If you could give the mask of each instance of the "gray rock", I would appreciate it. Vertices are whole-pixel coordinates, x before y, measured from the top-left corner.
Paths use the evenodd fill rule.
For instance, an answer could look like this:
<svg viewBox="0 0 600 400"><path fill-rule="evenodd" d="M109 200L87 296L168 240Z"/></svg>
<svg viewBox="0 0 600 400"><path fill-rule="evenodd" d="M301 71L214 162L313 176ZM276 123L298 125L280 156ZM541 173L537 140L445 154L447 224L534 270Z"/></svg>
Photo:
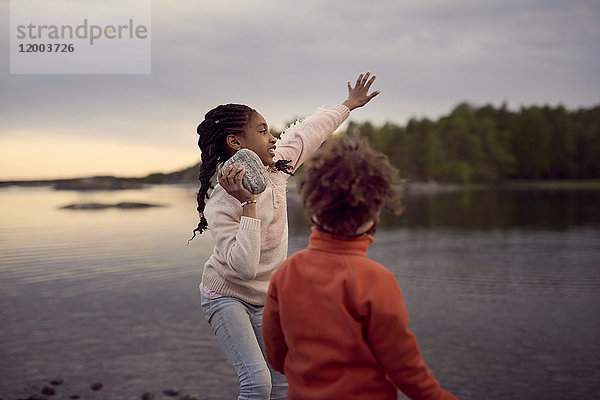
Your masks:
<svg viewBox="0 0 600 400"><path fill-rule="evenodd" d="M55 389L49 386L44 386L44 387L41 392L41 394L48 396L52 396L55 395L56 392Z"/></svg>
<svg viewBox="0 0 600 400"><path fill-rule="evenodd" d="M171 397L175 397L179 395L179 391L174 389L166 389L162 392L167 396Z"/></svg>
<svg viewBox="0 0 600 400"><path fill-rule="evenodd" d="M55 378L57 379L51 379L49 383L54 386L62 385L64 383L64 379L60 378Z"/></svg>
<svg viewBox="0 0 600 400"><path fill-rule="evenodd" d="M232 165L234 169L240 168L244 168L246 172L242 181L242 185L249 191L254 194L261 194L266 188L266 182L267 178L266 173L266 169L258 155L254 152L248 149L239 149L233 156L226 160L221 169L223 172L228 166Z"/></svg>

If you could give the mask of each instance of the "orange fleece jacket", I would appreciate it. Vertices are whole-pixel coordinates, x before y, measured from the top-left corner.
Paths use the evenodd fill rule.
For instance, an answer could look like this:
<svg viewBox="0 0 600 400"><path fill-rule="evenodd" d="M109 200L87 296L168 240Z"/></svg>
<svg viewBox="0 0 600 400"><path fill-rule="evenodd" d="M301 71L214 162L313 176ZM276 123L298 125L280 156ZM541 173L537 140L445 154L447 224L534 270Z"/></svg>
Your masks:
<svg viewBox="0 0 600 400"><path fill-rule="evenodd" d="M285 374L289 384L288 399L317 400L350 399L397 400L398 388L411 399L428 400L448 400L457 398L441 388L423 360L415 336L407 327L409 320L400 289L394 275L384 267L366 257L367 248L375 240L367 235L354 238L338 238L313 228L308 248L296 253L285 261L271 279L265 306L262 329L267 361L277 370Z"/></svg>

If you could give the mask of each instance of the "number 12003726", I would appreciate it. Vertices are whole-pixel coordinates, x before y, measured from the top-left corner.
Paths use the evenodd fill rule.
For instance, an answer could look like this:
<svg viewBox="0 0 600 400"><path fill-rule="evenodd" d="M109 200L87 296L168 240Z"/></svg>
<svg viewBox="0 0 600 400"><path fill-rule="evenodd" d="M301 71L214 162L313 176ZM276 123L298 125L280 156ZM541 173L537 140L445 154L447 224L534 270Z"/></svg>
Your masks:
<svg viewBox="0 0 600 400"><path fill-rule="evenodd" d="M20 53L71 53L75 51L74 44L57 43L59 44L44 44L30 43L28 44L19 44L18 47Z"/></svg>

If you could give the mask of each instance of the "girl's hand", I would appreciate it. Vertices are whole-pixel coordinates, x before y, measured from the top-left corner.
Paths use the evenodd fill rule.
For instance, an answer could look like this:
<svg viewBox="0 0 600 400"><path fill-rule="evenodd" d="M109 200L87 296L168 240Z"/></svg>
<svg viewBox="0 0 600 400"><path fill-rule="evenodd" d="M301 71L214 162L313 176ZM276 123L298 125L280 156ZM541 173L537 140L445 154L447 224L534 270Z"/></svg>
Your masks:
<svg viewBox="0 0 600 400"><path fill-rule="evenodd" d="M377 75L373 75L369 81L370 71L365 74L360 74L353 89L349 80L347 84L349 93L347 100L342 103L344 105L348 107L351 111L356 108L361 107L368 103L369 101L380 93L379 89L370 94L368 94L369 89L374 81Z"/></svg>
<svg viewBox="0 0 600 400"><path fill-rule="evenodd" d="M229 165L222 173L219 169L218 176L218 182L227 192L229 194L238 200L242 203L248 201L254 200L255 198L253 194L243 187L242 180L246 172L244 169L240 168L233 170L233 166Z"/></svg>

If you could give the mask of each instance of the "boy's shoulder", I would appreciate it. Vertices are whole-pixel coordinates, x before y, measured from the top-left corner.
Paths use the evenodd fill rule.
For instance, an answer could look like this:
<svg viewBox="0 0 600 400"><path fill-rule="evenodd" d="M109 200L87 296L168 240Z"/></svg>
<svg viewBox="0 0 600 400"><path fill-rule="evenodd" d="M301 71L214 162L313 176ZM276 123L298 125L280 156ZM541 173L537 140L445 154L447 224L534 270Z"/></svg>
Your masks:
<svg viewBox="0 0 600 400"><path fill-rule="evenodd" d="M293 254L287 257L280 265L277 272L283 271L288 268L292 268L297 262L308 259L312 258L314 256L309 248L305 248L297 251Z"/></svg>
<svg viewBox="0 0 600 400"><path fill-rule="evenodd" d="M313 250L314 249L306 248L296 252L287 258L280 266L277 272L284 273L288 269L292 270L301 269L307 270L302 267L309 264L314 265L321 265L325 268L330 269L330 268L343 269L354 275L380 276L385 279L392 277L396 279L391 271L379 262L363 256L348 254L339 254L331 259L324 259L322 252Z"/></svg>
<svg viewBox="0 0 600 400"><path fill-rule="evenodd" d="M378 277L381 279L388 279L390 278L395 279L394 274L387 268L379 262L369 258L364 258L359 262L355 262L349 263L349 267L355 275L359 275L365 277L375 278Z"/></svg>

